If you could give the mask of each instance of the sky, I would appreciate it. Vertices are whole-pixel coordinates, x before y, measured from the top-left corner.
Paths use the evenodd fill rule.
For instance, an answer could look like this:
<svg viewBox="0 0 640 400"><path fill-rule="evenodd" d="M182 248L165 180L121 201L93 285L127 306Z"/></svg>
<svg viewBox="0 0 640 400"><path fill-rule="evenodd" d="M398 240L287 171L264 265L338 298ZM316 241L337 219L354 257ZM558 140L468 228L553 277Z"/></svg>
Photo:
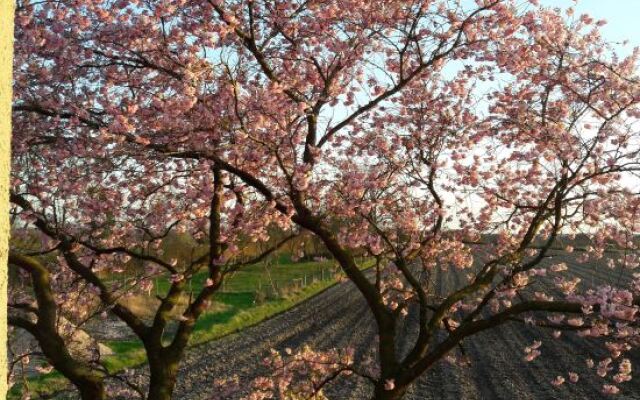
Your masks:
<svg viewBox="0 0 640 400"><path fill-rule="evenodd" d="M610 41L621 42L625 40L629 40L629 44L625 50L630 52L633 46L640 46L640 0L578 0L577 5L575 6L576 14L587 13L597 19L605 19L609 23L602 28L603 37ZM541 4L548 6L566 8L574 5L574 0L540 0Z"/></svg>

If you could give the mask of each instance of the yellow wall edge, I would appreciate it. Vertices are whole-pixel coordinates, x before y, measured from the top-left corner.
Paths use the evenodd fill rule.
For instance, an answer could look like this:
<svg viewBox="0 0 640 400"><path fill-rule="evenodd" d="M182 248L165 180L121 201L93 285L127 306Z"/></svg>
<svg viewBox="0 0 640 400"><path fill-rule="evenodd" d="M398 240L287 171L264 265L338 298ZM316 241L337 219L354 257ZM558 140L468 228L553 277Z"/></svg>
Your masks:
<svg viewBox="0 0 640 400"><path fill-rule="evenodd" d="M12 86L13 34L14 4L13 0L0 0L0 305L0 336L2 340L0 347L0 398L6 398L7 386L7 353L6 349L7 329L7 265L9 230L9 178L10 162Z"/></svg>

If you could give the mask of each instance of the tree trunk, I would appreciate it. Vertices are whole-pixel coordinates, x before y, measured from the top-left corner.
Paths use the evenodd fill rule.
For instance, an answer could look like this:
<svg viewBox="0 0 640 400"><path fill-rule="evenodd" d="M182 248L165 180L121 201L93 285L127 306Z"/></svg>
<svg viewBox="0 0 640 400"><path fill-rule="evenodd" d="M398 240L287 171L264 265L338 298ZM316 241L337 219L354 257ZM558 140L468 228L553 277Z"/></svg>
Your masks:
<svg viewBox="0 0 640 400"><path fill-rule="evenodd" d="M48 359L52 366L70 381L78 390L83 400L107 400L104 382L104 377L100 374L94 371L91 367L82 365L81 363L69 358L62 358L55 359L49 356ZM52 351L47 351L42 347L46 357Z"/></svg>
<svg viewBox="0 0 640 400"><path fill-rule="evenodd" d="M83 400L107 400L104 383L102 379L92 379L92 377L87 377L87 378L73 382L78 389Z"/></svg>
<svg viewBox="0 0 640 400"><path fill-rule="evenodd" d="M93 370L91 366L87 365L71 356L62 338L54 331L49 331L35 336L44 354L52 366L68 379L78 389L83 400L104 400L107 398L104 384L104 378L102 374Z"/></svg>
<svg viewBox="0 0 640 400"><path fill-rule="evenodd" d="M177 380L178 362L159 358L160 359L150 360L150 384L148 394L148 400L170 400Z"/></svg>

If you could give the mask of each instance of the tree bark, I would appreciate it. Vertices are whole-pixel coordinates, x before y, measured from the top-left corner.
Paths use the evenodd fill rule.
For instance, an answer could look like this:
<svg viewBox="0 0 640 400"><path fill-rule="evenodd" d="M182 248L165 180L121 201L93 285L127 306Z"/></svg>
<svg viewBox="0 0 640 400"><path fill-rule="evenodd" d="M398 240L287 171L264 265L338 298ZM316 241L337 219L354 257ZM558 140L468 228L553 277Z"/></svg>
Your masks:
<svg viewBox="0 0 640 400"><path fill-rule="evenodd" d="M69 352L62 338L54 332L41 332L36 337L43 352L51 364L77 387L83 400L103 400L107 398L106 395L103 376L81 362L73 358Z"/></svg>
<svg viewBox="0 0 640 400"><path fill-rule="evenodd" d="M107 398L104 383L102 378L93 379L95 377L87 376L86 378L80 381L73 382L78 389L83 400L88 400L92 399L99 400L106 400Z"/></svg>
<svg viewBox="0 0 640 400"><path fill-rule="evenodd" d="M150 382L147 400L170 400L176 383L179 364L177 360L173 360L159 355L158 357L149 357L150 375Z"/></svg>
<svg viewBox="0 0 640 400"><path fill-rule="evenodd" d="M58 310L51 286L49 271L35 258L9 253L9 263L18 266L30 274L34 292L38 307L36 312L37 322L32 322L25 318L13 315L9 317L10 323L29 332L37 341L42 351L50 364L71 382L78 389L83 400L106 400L106 395L104 383L104 375L94 369L88 364L73 356L63 338L58 331Z"/></svg>
<svg viewBox="0 0 640 400"><path fill-rule="evenodd" d="M106 394L103 375L82 362L73 358L69 352L62 338L57 333L48 331L40 332L34 323L31 332L36 339L43 353L51 365L72 383L79 390L82 400L106 400Z"/></svg>

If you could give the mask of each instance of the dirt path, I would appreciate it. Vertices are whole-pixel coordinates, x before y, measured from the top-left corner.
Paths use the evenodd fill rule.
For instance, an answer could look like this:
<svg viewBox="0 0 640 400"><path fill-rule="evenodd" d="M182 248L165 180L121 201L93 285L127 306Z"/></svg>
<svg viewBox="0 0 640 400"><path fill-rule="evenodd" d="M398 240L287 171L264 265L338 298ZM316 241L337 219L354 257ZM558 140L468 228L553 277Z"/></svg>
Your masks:
<svg viewBox="0 0 640 400"><path fill-rule="evenodd" d="M464 368L442 363L423 376L410 390L406 400L439 399L450 400L535 399L601 399L600 388L603 381L589 378L595 373L586 369L583 355L591 353L596 347L593 343L567 336L559 340L551 339L550 332L527 329L519 325L511 324L475 337L465 343L466 350L473 361L471 366ZM184 361L175 399L207 399L211 394L214 379L237 374L245 383L266 372L260 363L271 348L282 350L287 347L295 348L305 344L317 349L352 346L357 349L356 356L361 357L370 351L374 336L372 318L364 302L351 283L342 283L282 314L240 333L191 349ZM331 399L350 400L368 399L370 389L364 381L351 378L339 381L325 391ZM522 361L523 348L537 339L543 339L542 356L532 364ZM581 374L580 384L566 384L558 390L548 383L557 375L571 371ZM622 393L617 399L640 399L640 376L622 386ZM608 274L600 268L596 272L571 262L574 273L586 280L600 280ZM445 288L459 284L459 277L449 274L436 277L439 288ZM415 337L415 316L411 312L404 327L405 338ZM640 355L632 355L635 370L640 367Z"/></svg>

